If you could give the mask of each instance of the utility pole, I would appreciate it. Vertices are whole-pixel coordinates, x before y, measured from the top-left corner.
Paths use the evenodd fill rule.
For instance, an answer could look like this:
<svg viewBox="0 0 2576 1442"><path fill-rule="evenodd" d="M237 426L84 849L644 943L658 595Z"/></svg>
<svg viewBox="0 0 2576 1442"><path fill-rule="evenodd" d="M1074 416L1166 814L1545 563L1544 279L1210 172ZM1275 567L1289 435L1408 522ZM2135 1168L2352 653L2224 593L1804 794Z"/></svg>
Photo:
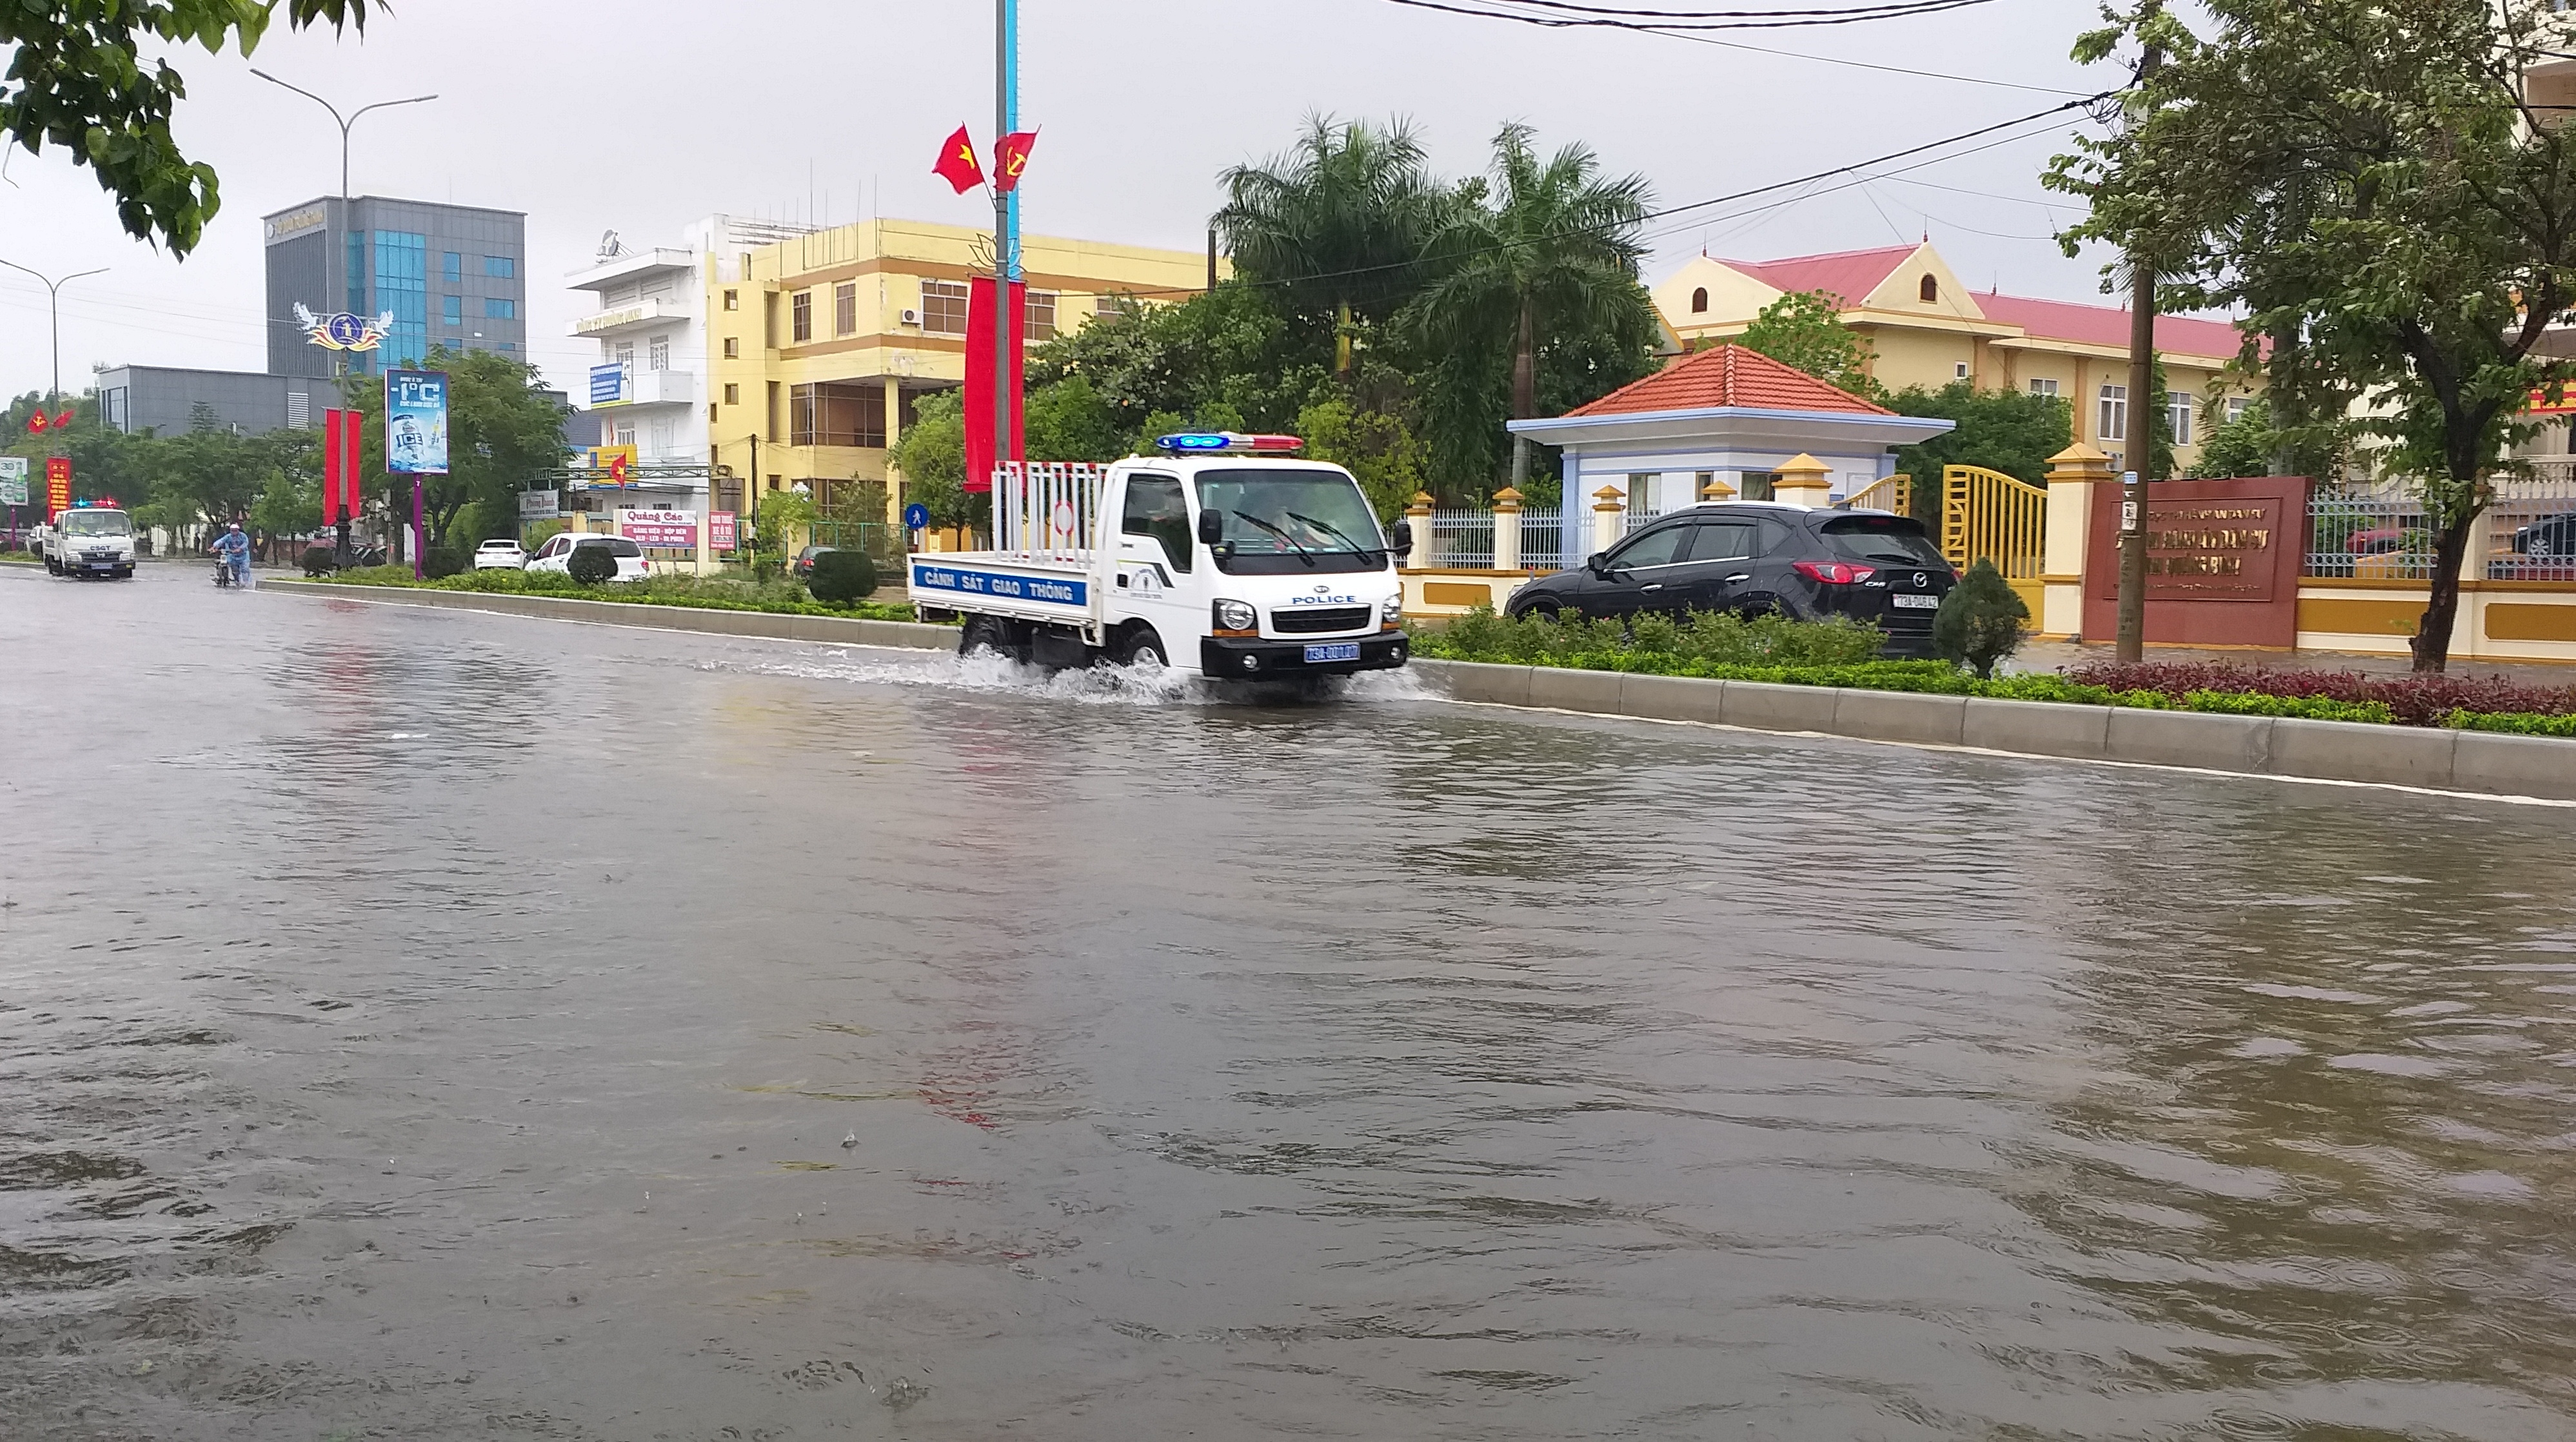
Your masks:
<svg viewBox="0 0 2576 1442"><path fill-rule="evenodd" d="M356 120L372 110L431 101L439 98L436 93L361 106L344 117L330 101L254 67L252 74L322 105L337 123L341 137L340 224L343 234L353 231L350 188L350 132ZM335 544L335 560L345 565L350 557L351 518L344 512L338 523ZM347 355L341 354L334 365L335 376L345 379L349 365ZM326 297L325 315L339 308ZM346 266L346 246L342 246L338 260ZM351 277L343 277L343 300Z"/></svg>
<svg viewBox="0 0 2576 1442"><path fill-rule="evenodd" d="M1011 460L1011 418L1014 399L1010 362L1016 330L1026 322L1012 303L1011 282L1019 271L1016 186L1003 190L997 173L995 195L994 405L995 461L997 468ZM1016 59L1016 0L996 0L996 168L1005 163L999 153L1000 141L1017 130Z"/></svg>
<svg viewBox="0 0 2576 1442"><path fill-rule="evenodd" d="M2147 573L2147 505L2154 438L2154 419L2149 406L2155 363L2154 327L2157 313L2157 276L2154 259L2134 235L2127 254L2132 290L2127 419L2124 436L2126 465L2123 479L2115 660L2126 665L2142 661ZM2150 38L2145 44L2138 75L2142 93L2162 66L2162 49ZM2142 29L2152 26L2161 13L2161 0L2143 0L2140 15Z"/></svg>

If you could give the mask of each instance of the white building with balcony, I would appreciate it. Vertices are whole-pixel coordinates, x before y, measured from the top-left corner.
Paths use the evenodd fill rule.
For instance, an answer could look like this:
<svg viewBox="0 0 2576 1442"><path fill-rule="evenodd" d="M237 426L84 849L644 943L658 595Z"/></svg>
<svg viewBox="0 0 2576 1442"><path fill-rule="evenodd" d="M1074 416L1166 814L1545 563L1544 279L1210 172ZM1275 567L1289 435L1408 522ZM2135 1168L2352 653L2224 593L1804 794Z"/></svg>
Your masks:
<svg viewBox="0 0 2576 1442"><path fill-rule="evenodd" d="M808 228L716 214L685 229L679 246L628 247L613 230L605 236L593 261L569 274L567 287L594 296L570 327L572 336L597 342L598 356L574 397L584 412L571 434L613 454L629 447L638 479L612 498L604 485L585 488L568 500L574 510L599 513L628 508L705 509L709 492L704 473L714 462L709 422L712 397L706 279L711 256L739 254L805 232ZM685 479L652 476L652 470L696 467L701 475Z"/></svg>

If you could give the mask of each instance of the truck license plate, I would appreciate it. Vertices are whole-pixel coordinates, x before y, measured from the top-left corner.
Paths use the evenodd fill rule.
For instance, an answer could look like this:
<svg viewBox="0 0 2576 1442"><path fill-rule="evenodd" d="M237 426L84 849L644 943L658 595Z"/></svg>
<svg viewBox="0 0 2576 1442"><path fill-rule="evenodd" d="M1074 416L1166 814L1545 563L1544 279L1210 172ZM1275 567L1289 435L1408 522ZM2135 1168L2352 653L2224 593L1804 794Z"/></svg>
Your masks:
<svg viewBox="0 0 2576 1442"><path fill-rule="evenodd" d="M1940 597L1926 594L1895 594L1892 598L1894 605L1900 609L1937 609L1940 603Z"/></svg>
<svg viewBox="0 0 2576 1442"><path fill-rule="evenodd" d="M1356 642L1346 643L1310 644L1303 648L1304 661L1308 663L1355 661L1360 658L1360 647Z"/></svg>

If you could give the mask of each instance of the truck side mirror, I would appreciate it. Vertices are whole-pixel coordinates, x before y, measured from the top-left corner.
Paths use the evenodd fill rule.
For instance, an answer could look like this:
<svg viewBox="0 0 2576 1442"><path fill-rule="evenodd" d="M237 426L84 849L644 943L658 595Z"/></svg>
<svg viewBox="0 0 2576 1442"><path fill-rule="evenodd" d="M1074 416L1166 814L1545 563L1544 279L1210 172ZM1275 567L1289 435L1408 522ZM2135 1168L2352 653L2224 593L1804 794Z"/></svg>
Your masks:
<svg viewBox="0 0 2576 1442"><path fill-rule="evenodd" d="M1219 545L1224 540L1224 517L1212 508L1200 511L1197 522L1197 538L1201 543L1211 546Z"/></svg>
<svg viewBox="0 0 2576 1442"><path fill-rule="evenodd" d="M1413 548L1412 528L1409 519L1398 518L1393 523L1388 535L1391 550L1398 553L1409 553Z"/></svg>

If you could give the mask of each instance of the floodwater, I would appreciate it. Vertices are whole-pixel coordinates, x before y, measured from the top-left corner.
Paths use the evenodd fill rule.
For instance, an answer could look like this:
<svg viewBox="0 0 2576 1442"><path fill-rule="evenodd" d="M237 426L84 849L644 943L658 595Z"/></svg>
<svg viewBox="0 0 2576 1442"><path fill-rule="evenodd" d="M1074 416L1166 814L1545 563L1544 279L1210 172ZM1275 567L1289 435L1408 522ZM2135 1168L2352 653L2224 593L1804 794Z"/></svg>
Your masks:
<svg viewBox="0 0 2576 1442"><path fill-rule="evenodd" d="M2575 1434L2576 810L1453 707L1385 679L1327 705L1263 706L1093 676L1051 685L956 660L215 591L192 564L114 586L0 571L0 806L13 821L0 876L0 1433L16 1439L1592 1438L2566 1438Z"/></svg>

